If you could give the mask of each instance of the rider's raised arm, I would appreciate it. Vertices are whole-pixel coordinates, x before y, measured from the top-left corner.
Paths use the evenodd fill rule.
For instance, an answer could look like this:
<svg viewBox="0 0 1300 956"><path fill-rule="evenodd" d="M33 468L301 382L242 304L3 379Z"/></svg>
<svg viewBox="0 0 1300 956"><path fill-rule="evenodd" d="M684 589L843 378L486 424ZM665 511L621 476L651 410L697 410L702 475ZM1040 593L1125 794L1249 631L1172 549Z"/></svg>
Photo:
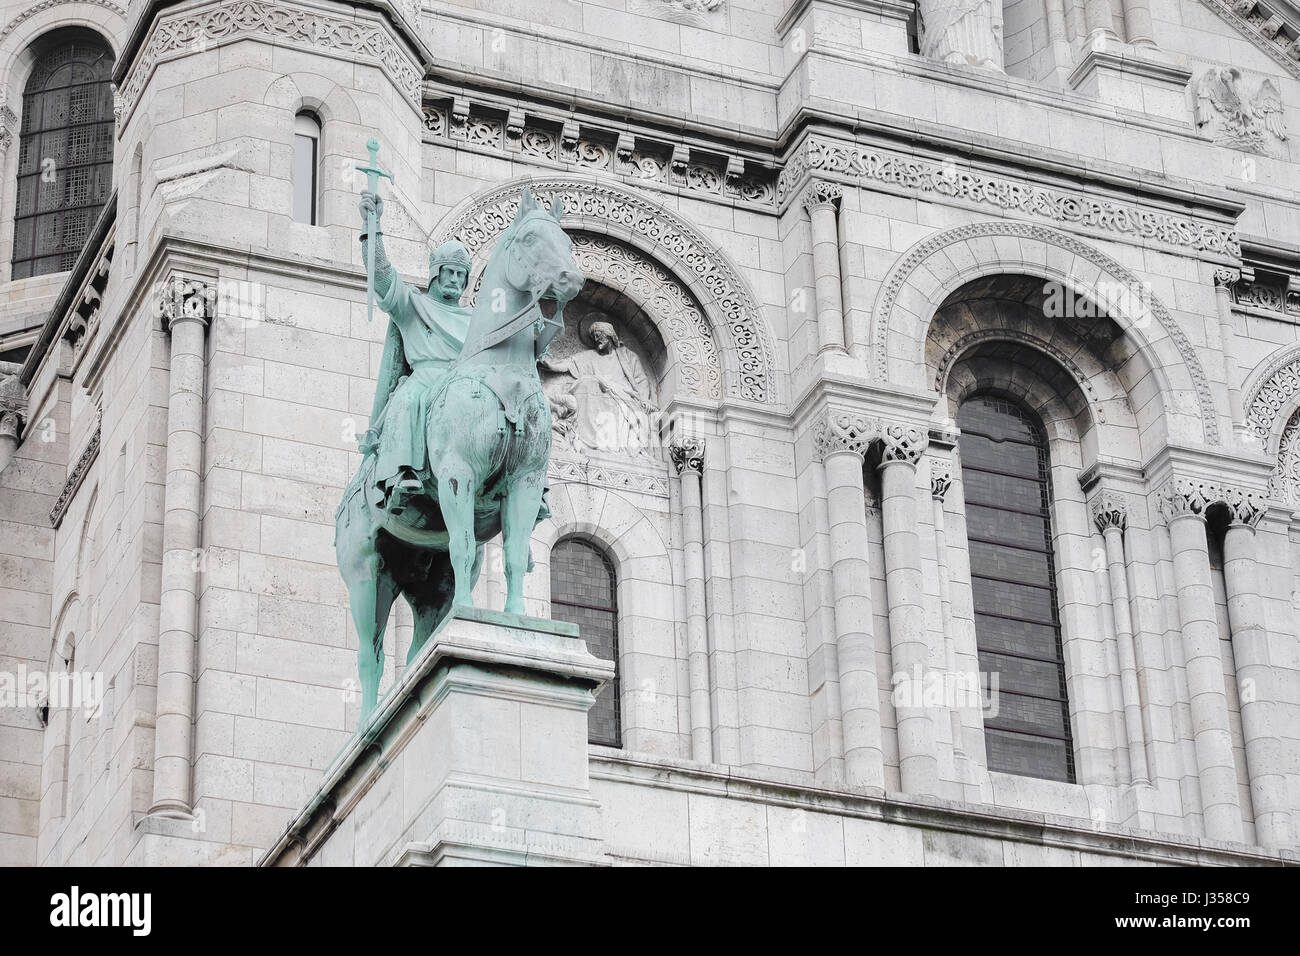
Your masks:
<svg viewBox="0 0 1300 956"><path fill-rule="evenodd" d="M397 273L387 257L383 239L383 234L381 226L373 238L375 244L374 267L374 287L379 307L390 314L406 305L409 300L410 289ZM382 216L383 200L371 193L363 193L361 208L363 222L368 222L368 213L374 208L377 224ZM361 237L363 263L369 263L369 243L373 239L363 230Z"/></svg>

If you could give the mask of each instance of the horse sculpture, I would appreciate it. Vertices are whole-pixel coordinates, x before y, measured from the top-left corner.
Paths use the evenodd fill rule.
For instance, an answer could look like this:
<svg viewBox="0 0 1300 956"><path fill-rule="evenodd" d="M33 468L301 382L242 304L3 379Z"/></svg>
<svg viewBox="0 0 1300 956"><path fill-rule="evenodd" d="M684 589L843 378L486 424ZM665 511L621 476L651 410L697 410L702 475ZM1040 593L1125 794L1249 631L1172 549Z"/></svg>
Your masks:
<svg viewBox="0 0 1300 956"><path fill-rule="evenodd" d="M425 430L429 466L422 478L424 488L399 515L384 509L372 493L376 455L369 451L346 489L337 513L335 547L358 635L363 726L376 706L383 665L383 637L393 603L400 592L413 610L414 630L408 664L458 606L472 606L471 592L481 568L484 543L502 532L507 593L505 611L523 613L523 576L530 566L529 541L534 525L548 515L544 495L552 432L552 415L538 376L537 363L563 325L562 310L586 282L572 254L572 242L559 225L564 209L558 199L548 212L526 191L515 219L501 237L485 269L460 355L432 388Z"/></svg>

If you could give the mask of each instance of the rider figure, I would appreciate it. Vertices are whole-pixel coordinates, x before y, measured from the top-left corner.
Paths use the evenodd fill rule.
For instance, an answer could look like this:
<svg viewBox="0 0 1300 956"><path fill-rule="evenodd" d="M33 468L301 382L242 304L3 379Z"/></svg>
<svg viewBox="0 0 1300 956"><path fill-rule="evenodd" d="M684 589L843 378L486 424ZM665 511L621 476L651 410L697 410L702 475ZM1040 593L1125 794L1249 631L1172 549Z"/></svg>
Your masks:
<svg viewBox="0 0 1300 956"><path fill-rule="evenodd" d="M430 256L430 278L427 293L412 288L398 276L386 256L381 231L377 230L375 240L374 286L380 308L390 315L397 334L390 327L369 428L359 443L363 453L378 455L374 473L375 491L381 506L394 516L402 513L411 497L421 494L429 471L425 432L430 399L437 383L461 351L468 330L470 309L460 304L472 262L462 243L452 239L439 246ZM377 222L383 211L383 200L373 193L363 191L360 208L364 222L373 210ZM364 231L361 237L364 262L370 237ZM410 374L399 378L409 365Z"/></svg>

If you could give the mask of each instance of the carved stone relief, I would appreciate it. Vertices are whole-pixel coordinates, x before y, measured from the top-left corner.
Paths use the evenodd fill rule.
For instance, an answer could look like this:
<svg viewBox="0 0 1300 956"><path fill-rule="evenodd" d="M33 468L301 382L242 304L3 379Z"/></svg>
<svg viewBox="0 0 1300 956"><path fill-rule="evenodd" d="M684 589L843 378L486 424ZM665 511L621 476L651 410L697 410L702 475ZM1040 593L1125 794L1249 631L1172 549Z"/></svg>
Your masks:
<svg viewBox="0 0 1300 956"><path fill-rule="evenodd" d="M1285 125L1283 105L1277 86L1267 77L1251 90L1244 80L1240 70L1235 67L1210 69L1194 82L1196 99L1195 114L1197 128L1217 145L1278 157L1283 156L1288 135Z"/></svg>

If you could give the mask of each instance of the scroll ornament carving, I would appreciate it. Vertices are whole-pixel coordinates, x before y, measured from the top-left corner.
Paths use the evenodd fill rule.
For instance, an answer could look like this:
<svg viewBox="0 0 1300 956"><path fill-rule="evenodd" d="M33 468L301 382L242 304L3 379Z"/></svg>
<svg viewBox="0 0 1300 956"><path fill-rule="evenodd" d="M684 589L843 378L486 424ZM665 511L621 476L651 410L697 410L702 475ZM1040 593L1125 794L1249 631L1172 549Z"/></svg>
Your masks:
<svg viewBox="0 0 1300 956"><path fill-rule="evenodd" d="M178 321L197 320L206 324L215 316L217 289L203 281L183 276L172 276L158 284L154 306L155 315L162 318L166 328L171 329Z"/></svg>
<svg viewBox="0 0 1300 956"><path fill-rule="evenodd" d="M1277 419L1284 409L1289 407L1295 395L1300 392L1300 357L1293 357L1272 371L1257 388L1255 394L1249 398L1246 424L1249 432L1262 442L1267 442Z"/></svg>
<svg viewBox="0 0 1300 956"><path fill-rule="evenodd" d="M843 187L836 183L824 180L813 180L804 192L801 200L803 205L810 213L820 207L830 206L832 209L836 208L843 195Z"/></svg>
<svg viewBox="0 0 1300 956"><path fill-rule="evenodd" d="M670 457L677 474L681 476L686 470L702 475L704 467L705 455L705 440L695 436L687 436L673 442L669 449Z"/></svg>
<svg viewBox="0 0 1300 956"><path fill-rule="evenodd" d="M857 144L810 136L789 159L777 180L777 203L789 198L806 176L818 171L884 184L919 194L931 193L1006 211L1014 211L1060 223L1240 258L1241 248L1235 230L1137 206L991 176L976 171Z"/></svg>
<svg viewBox="0 0 1300 956"><path fill-rule="evenodd" d="M1159 508L1166 523L1177 517L1190 515L1204 517L1208 509L1217 504L1228 507L1233 523L1244 523L1253 528L1259 521L1267 507L1262 497L1256 494L1205 480L1186 478L1174 478L1159 492Z"/></svg>
<svg viewBox="0 0 1300 956"><path fill-rule="evenodd" d="M830 455L840 452L851 452L864 458L871 443L881 436L882 426L879 421L854 412L831 409L814 425L812 430L814 445L818 458L823 460Z"/></svg>
<svg viewBox="0 0 1300 956"><path fill-rule="evenodd" d="M886 425L882 431L883 449L882 464L902 462L916 466L928 446L928 436L924 430L904 425Z"/></svg>
<svg viewBox="0 0 1300 956"><path fill-rule="evenodd" d="M1121 532L1126 529L1129 504L1126 499L1110 493L1104 493L1096 497L1090 506L1094 522L1098 530L1103 533L1109 528L1118 528Z"/></svg>

